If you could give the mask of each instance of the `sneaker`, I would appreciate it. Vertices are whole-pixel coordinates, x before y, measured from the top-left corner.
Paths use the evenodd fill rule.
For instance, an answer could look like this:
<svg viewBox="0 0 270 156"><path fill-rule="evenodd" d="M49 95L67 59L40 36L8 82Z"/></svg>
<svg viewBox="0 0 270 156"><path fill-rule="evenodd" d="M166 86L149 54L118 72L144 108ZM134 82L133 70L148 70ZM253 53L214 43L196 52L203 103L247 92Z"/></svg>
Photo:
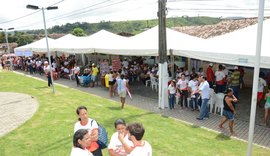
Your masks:
<svg viewBox="0 0 270 156"><path fill-rule="evenodd" d="M203 120L203 118L196 117L198 118L195 119L199 120Z"/></svg>
<svg viewBox="0 0 270 156"><path fill-rule="evenodd" d="M202 119L209 119L209 117L205 117Z"/></svg>

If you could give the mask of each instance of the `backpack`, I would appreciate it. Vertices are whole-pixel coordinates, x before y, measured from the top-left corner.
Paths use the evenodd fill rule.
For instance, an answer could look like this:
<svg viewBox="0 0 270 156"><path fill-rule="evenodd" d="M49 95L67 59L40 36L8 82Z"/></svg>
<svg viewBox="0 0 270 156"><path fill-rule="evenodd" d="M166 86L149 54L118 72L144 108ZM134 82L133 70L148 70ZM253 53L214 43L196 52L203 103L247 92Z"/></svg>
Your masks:
<svg viewBox="0 0 270 156"><path fill-rule="evenodd" d="M106 129L104 127L97 123L98 125L98 140L97 142L101 150L102 149L107 148L108 144L108 135ZM92 124L94 120L91 121L91 127L92 125Z"/></svg>

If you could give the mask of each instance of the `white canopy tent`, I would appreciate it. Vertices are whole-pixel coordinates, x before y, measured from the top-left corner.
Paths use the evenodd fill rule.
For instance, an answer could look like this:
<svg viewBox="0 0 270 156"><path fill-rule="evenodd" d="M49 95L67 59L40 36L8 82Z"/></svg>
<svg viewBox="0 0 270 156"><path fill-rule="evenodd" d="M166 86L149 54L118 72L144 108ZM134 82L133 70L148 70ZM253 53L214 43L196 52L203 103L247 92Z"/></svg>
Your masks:
<svg viewBox="0 0 270 156"><path fill-rule="evenodd" d="M47 52L46 39L47 38L43 38L39 40L29 44L22 46L18 47L14 49L15 53L18 52L30 51L43 52ZM55 41L56 40L49 38L48 38L49 47L50 46L52 46L53 48Z"/></svg>
<svg viewBox="0 0 270 156"><path fill-rule="evenodd" d="M233 32L206 40L206 42L199 42L195 46L191 46L191 43L187 44L186 47L179 47L179 49L174 49L174 54L183 56L193 58L209 61L216 62L246 66L254 67L255 63L256 43L257 27L259 26L257 24L250 26ZM261 54L261 67L270 68L270 45L267 44L267 41L269 41L270 37L268 34L270 34L270 20L266 20L264 23Z"/></svg>
<svg viewBox="0 0 270 156"><path fill-rule="evenodd" d="M68 34L64 36L54 41L56 42L50 48L51 50L56 51L62 52L75 54L76 53L93 53L94 51L94 50L91 43L87 42L87 37L78 37L71 34Z"/></svg>
<svg viewBox="0 0 270 156"><path fill-rule="evenodd" d="M95 35L93 35L89 36L94 44L95 48L95 52L116 55L120 55L143 56L158 56L158 26L157 26L150 29L132 37L124 37L105 31L99 34L101 36ZM167 44L168 50L171 49L180 48L182 45L190 43L190 42L196 44L199 42L204 42L204 39L202 39L195 37L179 32L167 28ZM169 50L168 53L169 55Z"/></svg>

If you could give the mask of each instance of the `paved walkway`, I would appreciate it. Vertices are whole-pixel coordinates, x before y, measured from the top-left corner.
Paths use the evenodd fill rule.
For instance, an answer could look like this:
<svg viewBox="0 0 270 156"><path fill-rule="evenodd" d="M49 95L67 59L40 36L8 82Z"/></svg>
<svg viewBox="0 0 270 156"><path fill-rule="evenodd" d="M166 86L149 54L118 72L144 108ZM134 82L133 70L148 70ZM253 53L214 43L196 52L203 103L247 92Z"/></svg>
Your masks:
<svg viewBox="0 0 270 156"><path fill-rule="evenodd" d="M19 126L21 125L31 118L38 108L38 102L32 97L28 95L19 93L4 92L0 92L0 137L15 129Z"/></svg>
<svg viewBox="0 0 270 156"><path fill-rule="evenodd" d="M227 123L224 130L220 130L217 125L220 123L221 116L214 114L210 114L210 119L202 121L195 120L199 113L195 111L195 112L188 110L184 109L180 109L178 105L177 105L175 110L172 111L168 109L163 110L158 108L158 102L157 93L151 90L151 87L146 87L142 85L138 84L132 86L133 100L127 98L126 103L133 106L147 110L151 112L157 113L164 117L171 117L182 121L192 125L202 127L216 132L226 134L224 135L229 135L229 131ZM60 84L65 86L83 91L88 93L97 95L106 98L110 99L107 88L101 87L90 88L86 87L77 87L75 81L71 81L66 79L60 79L55 81L56 84ZM270 129L267 127L259 126L257 123L255 127L254 138L254 143L268 148L270 147L270 132L269 134ZM238 117L235 122L235 130L237 134L236 138L247 141L248 139L248 134L249 122L247 119L243 119ZM251 105L244 100L245 103L240 103L239 108L243 109L242 105ZM44 76L32 75L33 77L43 79L41 80L46 80ZM113 97L112 100L119 101L119 97ZM258 111L262 111L259 108ZM120 103L119 106L120 108Z"/></svg>

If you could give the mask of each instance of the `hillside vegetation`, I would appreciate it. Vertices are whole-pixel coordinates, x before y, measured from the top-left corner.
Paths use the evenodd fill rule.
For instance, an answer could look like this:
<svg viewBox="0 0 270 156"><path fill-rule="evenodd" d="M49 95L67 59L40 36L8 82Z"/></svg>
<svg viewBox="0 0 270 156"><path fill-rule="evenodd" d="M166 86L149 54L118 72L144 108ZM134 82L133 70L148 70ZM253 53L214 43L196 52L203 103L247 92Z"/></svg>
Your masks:
<svg viewBox="0 0 270 156"><path fill-rule="evenodd" d="M72 24L68 23L64 25L58 25L48 29L49 34L55 33L66 34L70 33L76 28L80 28L88 35L92 34L99 31L100 30L104 29L111 32L116 33L125 32L133 34L136 34L141 32L147 29L155 26L158 25L158 19L152 19L154 20L149 20L127 21L116 22L106 21L102 21L98 23L77 22ZM204 17L191 17L183 16L185 17L169 18L167 20L167 27L191 26L206 25L210 25L219 23L222 20L218 18ZM43 34L43 30L35 30L31 31L28 31L28 33L33 34Z"/></svg>

